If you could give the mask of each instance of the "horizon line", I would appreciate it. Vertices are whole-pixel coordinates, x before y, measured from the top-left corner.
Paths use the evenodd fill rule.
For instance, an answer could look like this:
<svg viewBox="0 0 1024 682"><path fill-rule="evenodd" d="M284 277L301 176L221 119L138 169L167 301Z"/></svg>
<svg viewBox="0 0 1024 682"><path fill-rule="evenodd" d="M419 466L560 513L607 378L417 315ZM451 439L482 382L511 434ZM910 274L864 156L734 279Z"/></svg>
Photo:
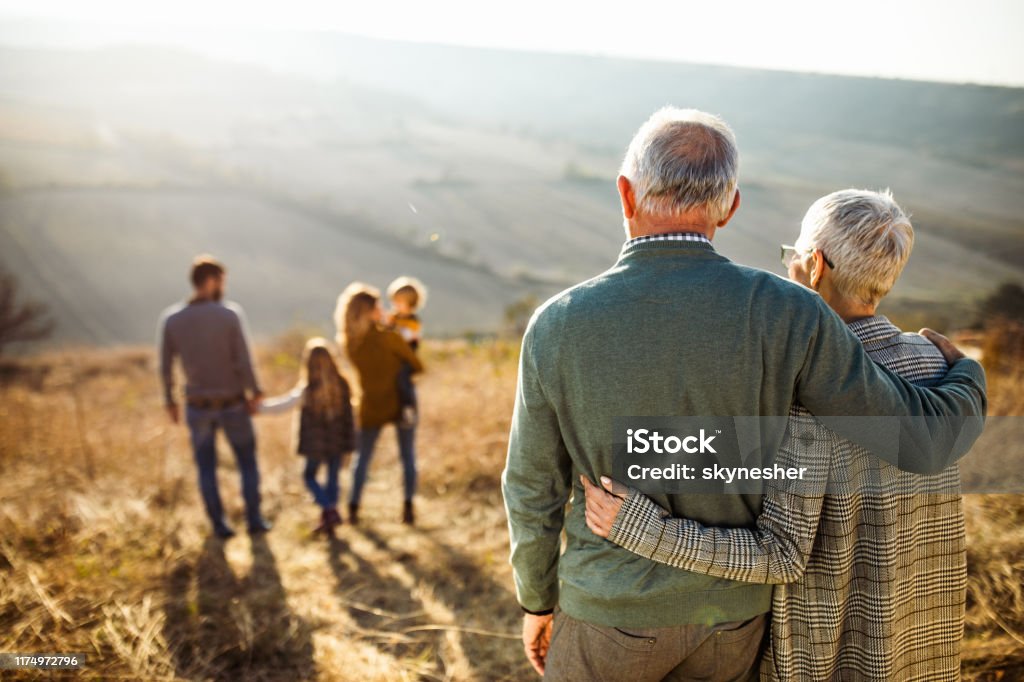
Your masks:
<svg viewBox="0 0 1024 682"><path fill-rule="evenodd" d="M693 59L599 50L543 48L415 38L403 38L363 32L347 31L337 28L243 26L235 27L196 24L143 22L115 23L75 18L59 18L6 12L0 8L0 27L6 21L24 21L41 25L88 26L114 31L160 31L178 35L185 33L243 35L264 34L286 36L316 35L431 48L474 50L530 55L600 59L718 68L820 77L828 77L1018 90L1024 89L1024 80L1017 82L990 80L960 80L918 76L832 70L820 70L758 65L740 62L703 61ZM167 36L123 36L92 38L93 45L74 45L71 40L9 40L7 36L0 36L0 48L80 51L109 48L140 47L175 49L188 53L197 54L216 61L230 61L271 68L252 54L245 57L211 54L200 45L178 42ZM298 69L277 67L271 70L311 75ZM80 38L88 42L90 37L84 34Z"/></svg>

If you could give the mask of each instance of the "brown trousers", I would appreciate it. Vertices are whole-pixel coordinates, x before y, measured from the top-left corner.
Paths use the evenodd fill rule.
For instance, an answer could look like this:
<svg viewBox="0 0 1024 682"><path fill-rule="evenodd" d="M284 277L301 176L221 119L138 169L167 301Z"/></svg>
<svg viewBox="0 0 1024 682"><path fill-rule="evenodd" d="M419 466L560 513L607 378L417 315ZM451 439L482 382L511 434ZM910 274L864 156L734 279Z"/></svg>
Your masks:
<svg viewBox="0 0 1024 682"><path fill-rule="evenodd" d="M559 682L679 681L740 682L756 679L767 618L766 613L747 621L718 624L713 626L687 625L666 628L626 629L594 625L574 618L558 610L554 618L552 638L546 661L545 680Z"/></svg>

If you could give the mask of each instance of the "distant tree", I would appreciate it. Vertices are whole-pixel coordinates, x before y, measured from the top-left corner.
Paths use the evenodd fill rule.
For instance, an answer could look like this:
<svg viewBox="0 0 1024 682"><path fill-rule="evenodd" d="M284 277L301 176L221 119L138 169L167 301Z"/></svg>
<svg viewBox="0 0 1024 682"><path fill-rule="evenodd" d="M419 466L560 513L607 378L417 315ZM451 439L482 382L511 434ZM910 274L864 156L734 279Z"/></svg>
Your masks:
<svg viewBox="0 0 1024 682"><path fill-rule="evenodd" d="M0 353L11 343L36 341L50 337L55 326L44 303L32 300L19 301L19 285L14 275L0 270Z"/></svg>
<svg viewBox="0 0 1024 682"><path fill-rule="evenodd" d="M995 320L1019 322L1024 322L1024 287L1014 282L1005 282L983 301L980 308L981 318L980 322L984 323Z"/></svg>
<svg viewBox="0 0 1024 682"><path fill-rule="evenodd" d="M539 304L537 296L529 295L507 306L504 313L506 332L515 337L520 337L525 333L526 327L533 313Z"/></svg>

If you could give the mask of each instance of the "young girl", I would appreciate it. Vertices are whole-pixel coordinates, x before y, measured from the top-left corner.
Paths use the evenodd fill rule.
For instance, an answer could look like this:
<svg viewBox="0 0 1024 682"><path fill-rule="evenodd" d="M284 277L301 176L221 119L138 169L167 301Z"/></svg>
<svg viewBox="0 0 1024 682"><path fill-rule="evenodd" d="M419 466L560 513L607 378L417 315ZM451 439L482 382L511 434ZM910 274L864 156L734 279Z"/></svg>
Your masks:
<svg viewBox="0 0 1024 682"><path fill-rule="evenodd" d="M302 407L296 425L296 452L307 458L303 474L305 484L322 510L320 522L314 530L330 534L342 521L337 509L339 494L339 473L344 461L355 448L355 431L349 384L340 373L325 339L315 338L306 343L299 384L290 393L263 401L260 412L268 414L283 413L298 405ZM322 486L317 479L318 470L325 464L327 471L326 485Z"/></svg>

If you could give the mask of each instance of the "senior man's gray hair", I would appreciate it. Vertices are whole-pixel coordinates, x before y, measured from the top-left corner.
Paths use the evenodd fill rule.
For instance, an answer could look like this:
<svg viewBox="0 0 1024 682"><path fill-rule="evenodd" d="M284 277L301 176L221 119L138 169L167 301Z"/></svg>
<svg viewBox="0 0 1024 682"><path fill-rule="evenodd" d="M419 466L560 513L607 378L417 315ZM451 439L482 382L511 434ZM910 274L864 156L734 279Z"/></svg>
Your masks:
<svg viewBox="0 0 1024 682"><path fill-rule="evenodd" d="M869 305L875 305L892 289L909 257L914 243L914 232L909 218L895 201L889 189L879 192L866 190L846 189L819 198L808 210L803 220L800 235L795 245L798 251L806 253L819 248L835 267L831 277L836 290L845 297Z"/></svg>
<svg viewBox="0 0 1024 682"><path fill-rule="evenodd" d="M718 116L693 109L666 107L654 113L639 129L628 148L620 170L633 187L637 206L642 212L662 216L677 216L694 209L704 207L709 223L725 219L732 207L737 186L738 154L735 137L728 125Z"/></svg>

